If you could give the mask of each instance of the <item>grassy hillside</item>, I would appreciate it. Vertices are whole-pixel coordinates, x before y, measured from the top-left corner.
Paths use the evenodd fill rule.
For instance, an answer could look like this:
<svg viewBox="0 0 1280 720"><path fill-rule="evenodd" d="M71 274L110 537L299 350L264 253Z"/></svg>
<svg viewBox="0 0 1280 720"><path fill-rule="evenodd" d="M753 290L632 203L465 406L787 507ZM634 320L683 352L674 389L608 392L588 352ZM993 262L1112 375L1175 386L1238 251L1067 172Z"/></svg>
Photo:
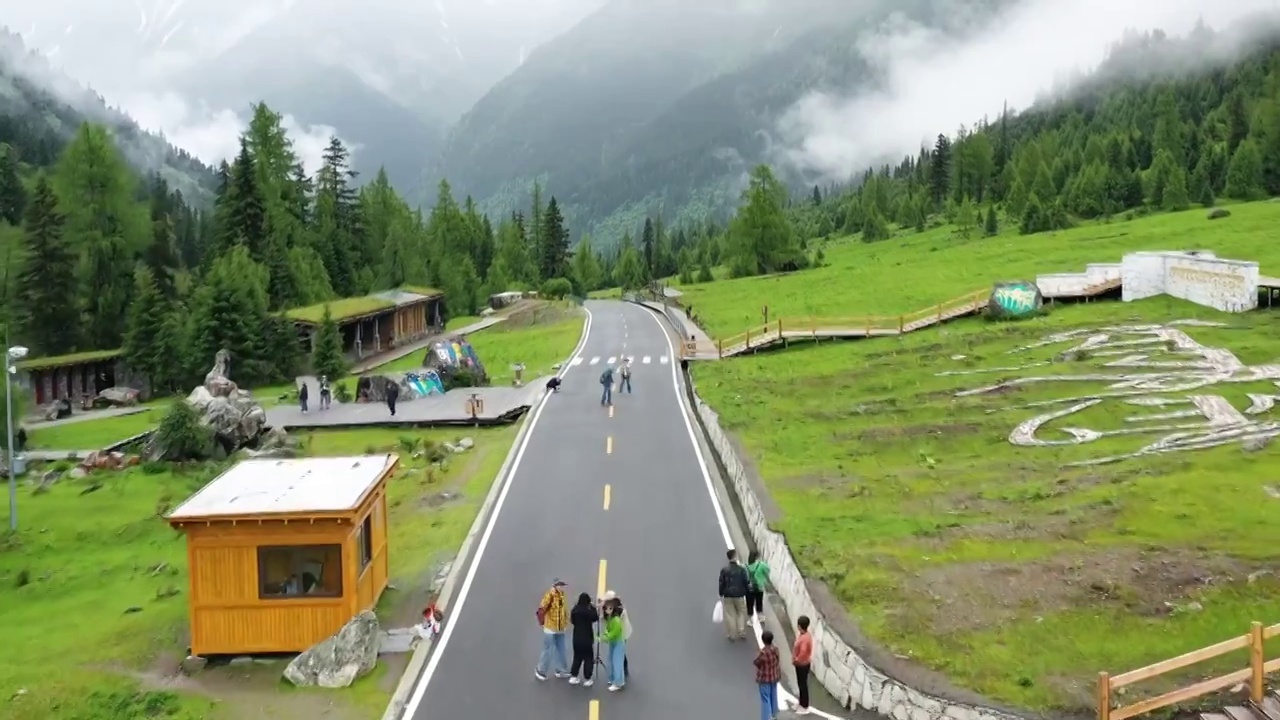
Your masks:
<svg viewBox="0 0 1280 720"><path fill-rule="evenodd" d="M1011 356L1007 351L1064 330L1196 318L1227 323L1225 328L1183 327L1196 342L1234 352L1246 365L1280 362L1280 311L1230 315L1167 298L1133 303L1108 302L1057 306L1046 316L1014 324L969 319L895 338L811 345L693 366L697 388L745 448L781 514L774 527L784 533L806 576L826 582L868 636L894 653L945 673L961 686L1028 708L1088 711L1098 670L1128 670L1241 634L1252 621L1280 622L1279 586L1268 573L1280 566L1280 533L1273 529L1267 469L1275 464L1271 451L1247 452L1238 444L1086 467L1063 467L1066 463L1137 450L1168 431L1105 438L1078 446L1017 447L1006 439L1016 425L1046 411L1022 405L1101 391L1103 383L1055 382L1018 387L999 393L957 399L955 392L1023 376L1099 372L1102 358L1069 363L1054 358L1071 344ZM943 227L895 244L835 244L827 254L831 266L790 275L714 282L685 289L696 311L715 333L727 334L759 320L760 305L769 304L771 316L889 314L915 309L991 283L1116 259L1130 250L1203 248L1280 269L1271 230L1280 218L1280 202L1233 206L1231 218L1209 222L1202 210L1085 227L1061 233L964 241ZM1064 426L1109 430L1135 427L1135 416L1162 412L1112 400L1042 428L1037 437L1065 440ZM1258 381L1196 391L1226 397L1238 410L1250 406L1246 393L1275 394L1275 384ZM1172 678L1182 684L1223 672L1212 664ZM1170 687L1152 681L1134 689L1125 703ZM1230 657L1228 670L1245 666L1243 658ZM938 374L988 369L977 376Z"/></svg>
<svg viewBox="0 0 1280 720"><path fill-rule="evenodd" d="M1227 257L1258 261L1264 274L1280 275L1280 246L1274 242L1274 229L1280 222L1280 202L1260 202L1227 206L1232 216L1210 221L1204 209L1083 225L1069 230L1024 236L1011 227L994 237L961 238L952 226L943 226L918 234L907 232L891 241L869 244L846 238L833 241L825 248L826 266L794 273L742 278L679 287L712 337L729 336L762 322L761 306L768 305L770 319L832 318L871 315L894 315L918 310L1000 281L1020 279L1033 280L1037 274L1083 270L1089 262L1118 262L1124 253L1140 250L1208 249Z"/></svg>

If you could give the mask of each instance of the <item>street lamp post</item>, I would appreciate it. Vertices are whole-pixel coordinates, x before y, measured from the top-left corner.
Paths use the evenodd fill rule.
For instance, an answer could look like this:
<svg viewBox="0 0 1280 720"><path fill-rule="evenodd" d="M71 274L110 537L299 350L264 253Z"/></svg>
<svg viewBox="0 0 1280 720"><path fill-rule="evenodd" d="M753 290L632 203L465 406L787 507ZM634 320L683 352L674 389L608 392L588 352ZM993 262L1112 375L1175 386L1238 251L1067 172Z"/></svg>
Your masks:
<svg viewBox="0 0 1280 720"><path fill-rule="evenodd" d="M28 353L28 348L21 346L13 346L8 348L4 358L4 373L6 385L5 391L6 409L6 426L8 459L9 521L10 532L17 532L17 484L15 467L14 438L12 411L13 407L12 398L13 386L12 377L17 371L12 361L23 359Z"/></svg>

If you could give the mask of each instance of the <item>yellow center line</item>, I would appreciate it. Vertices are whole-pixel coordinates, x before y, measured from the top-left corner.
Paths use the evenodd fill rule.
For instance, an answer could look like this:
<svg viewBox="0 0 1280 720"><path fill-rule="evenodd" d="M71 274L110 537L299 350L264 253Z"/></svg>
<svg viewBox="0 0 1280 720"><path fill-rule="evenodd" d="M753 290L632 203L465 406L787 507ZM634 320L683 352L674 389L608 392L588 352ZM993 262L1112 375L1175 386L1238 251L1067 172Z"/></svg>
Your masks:
<svg viewBox="0 0 1280 720"><path fill-rule="evenodd" d="M607 564L606 560L602 558L599 564L598 582L597 591L597 597L603 597L606 591L606 586Z"/></svg>
<svg viewBox="0 0 1280 720"><path fill-rule="evenodd" d="M608 408L608 414L611 419L614 415L614 406L610 405Z"/></svg>
<svg viewBox="0 0 1280 720"><path fill-rule="evenodd" d="M594 699L589 702L589 707L588 720L599 720L599 701Z"/></svg>
<svg viewBox="0 0 1280 720"><path fill-rule="evenodd" d="M607 511L610 507L611 495L611 487L608 483L604 487L604 494L603 509Z"/></svg>
<svg viewBox="0 0 1280 720"><path fill-rule="evenodd" d="M613 440L612 436L608 436L606 442L606 454L612 454L613 450Z"/></svg>

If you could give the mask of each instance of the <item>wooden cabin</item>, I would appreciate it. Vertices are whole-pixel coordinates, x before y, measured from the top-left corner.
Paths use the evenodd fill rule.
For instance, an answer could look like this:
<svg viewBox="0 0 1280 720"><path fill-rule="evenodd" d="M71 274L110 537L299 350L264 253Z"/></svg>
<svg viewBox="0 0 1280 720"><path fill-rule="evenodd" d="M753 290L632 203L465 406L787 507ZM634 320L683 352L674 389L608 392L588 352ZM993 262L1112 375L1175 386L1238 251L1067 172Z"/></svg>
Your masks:
<svg viewBox="0 0 1280 720"><path fill-rule="evenodd" d="M358 613L374 607L388 582L387 482L399 460L395 454L297 459L255 459L242 461L204 486L167 517L171 526L187 535L191 653L195 655L250 654L303 651L334 634Z"/></svg>

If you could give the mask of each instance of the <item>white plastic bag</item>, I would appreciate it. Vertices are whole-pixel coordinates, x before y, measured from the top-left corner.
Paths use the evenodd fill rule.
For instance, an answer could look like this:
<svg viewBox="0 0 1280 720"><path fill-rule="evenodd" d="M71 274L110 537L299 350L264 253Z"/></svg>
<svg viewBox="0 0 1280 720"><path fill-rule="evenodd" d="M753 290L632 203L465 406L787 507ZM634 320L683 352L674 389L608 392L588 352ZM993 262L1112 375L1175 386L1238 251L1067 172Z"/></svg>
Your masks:
<svg viewBox="0 0 1280 720"><path fill-rule="evenodd" d="M720 624L723 622L723 602L719 599L714 606L712 616L713 623Z"/></svg>

